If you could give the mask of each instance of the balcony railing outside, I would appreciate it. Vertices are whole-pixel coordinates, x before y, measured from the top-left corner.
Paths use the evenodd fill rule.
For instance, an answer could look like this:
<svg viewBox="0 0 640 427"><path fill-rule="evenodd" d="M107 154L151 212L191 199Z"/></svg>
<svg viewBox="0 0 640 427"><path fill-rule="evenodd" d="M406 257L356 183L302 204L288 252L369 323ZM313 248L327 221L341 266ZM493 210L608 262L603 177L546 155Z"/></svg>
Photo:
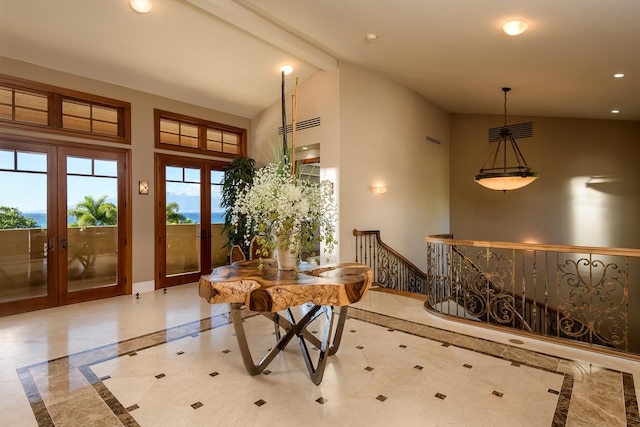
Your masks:
<svg viewBox="0 0 640 427"><path fill-rule="evenodd" d="M47 246L47 230L42 228L0 230L0 303L43 296L47 294L48 266L46 254ZM117 226L97 226L95 227L69 227L67 235L69 243L68 276L71 290L75 282L91 287L114 283L115 279L115 267L117 260ZM171 249L166 263L180 271L187 271L199 267L200 247L200 239L182 238L186 236L199 236L199 224L169 224L167 228L167 235L171 236ZM213 267L227 264L229 248L223 247L227 239L221 232L222 224L211 224L211 263Z"/></svg>

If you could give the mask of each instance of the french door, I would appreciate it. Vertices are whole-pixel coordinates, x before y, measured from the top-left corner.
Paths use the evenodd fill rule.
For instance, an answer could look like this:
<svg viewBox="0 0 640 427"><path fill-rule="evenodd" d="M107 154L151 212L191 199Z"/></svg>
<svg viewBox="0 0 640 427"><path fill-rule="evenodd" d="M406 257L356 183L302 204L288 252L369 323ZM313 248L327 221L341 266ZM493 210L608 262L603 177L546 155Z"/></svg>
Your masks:
<svg viewBox="0 0 640 427"><path fill-rule="evenodd" d="M226 240L222 233L223 213L220 204L220 189L225 163L199 159L156 154L156 194L157 198L156 211L156 289L198 281L201 275L210 273L212 268L228 263Z"/></svg>
<svg viewBox="0 0 640 427"><path fill-rule="evenodd" d="M60 146L8 139L2 137L0 144L0 315L10 314L119 295L125 293L127 217L126 212L127 188L126 166L128 151L97 147L89 149L82 147Z"/></svg>

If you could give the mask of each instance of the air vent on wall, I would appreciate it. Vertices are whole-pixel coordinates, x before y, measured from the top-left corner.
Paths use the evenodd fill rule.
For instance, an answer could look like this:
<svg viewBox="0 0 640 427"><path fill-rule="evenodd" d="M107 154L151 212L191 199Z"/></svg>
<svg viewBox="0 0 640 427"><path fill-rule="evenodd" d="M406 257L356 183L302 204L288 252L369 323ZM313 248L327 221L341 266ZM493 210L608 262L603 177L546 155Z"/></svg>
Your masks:
<svg viewBox="0 0 640 427"><path fill-rule="evenodd" d="M296 131L298 131L314 127L320 126L321 122L320 117L316 117L308 120L300 121L296 123ZM290 123L287 127L287 133L290 133L292 130L292 126ZM278 129L278 135L282 135L282 125Z"/></svg>
<svg viewBox="0 0 640 427"><path fill-rule="evenodd" d="M531 137L533 132L532 127L532 122L528 122L516 124L506 126L511 132L514 139L519 139ZM496 142L500 136L500 131L505 127L501 126L502 127L490 128L489 131L489 142Z"/></svg>
<svg viewBox="0 0 640 427"><path fill-rule="evenodd" d="M426 135L426 140L433 143L437 144L441 144L441 141L438 140L434 138L427 136Z"/></svg>

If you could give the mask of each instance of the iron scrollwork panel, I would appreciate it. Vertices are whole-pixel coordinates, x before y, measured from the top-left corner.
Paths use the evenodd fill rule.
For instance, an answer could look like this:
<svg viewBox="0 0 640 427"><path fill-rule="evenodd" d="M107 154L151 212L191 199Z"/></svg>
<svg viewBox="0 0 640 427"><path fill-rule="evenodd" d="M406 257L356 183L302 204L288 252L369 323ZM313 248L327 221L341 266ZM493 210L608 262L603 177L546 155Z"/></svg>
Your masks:
<svg viewBox="0 0 640 427"><path fill-rule="evenodd" d="M628 344L628 317L627 313L628 293L628 273L627 269L614 262L607 262L590 256L577 259L568 259L558 262L558 291L560 298L558 308L558 327L561 335L595 344L617 347L627 350Z"/></svg>
<svg viewBox="0 0 640 427"><path fill-rule="evenodd" d="M492 323L505 324L511 323L515 320L513 291L511 286L513 272L514 260L505 255L489 250L483 250L478 252L470 259L471 263L465 263L465 274L462 276L468 278L465 288L466 308L470 313L479 318Z"/></svg>
<svg viewBox="0 0 640 427"><path fill-rule="evenodd" d="M381 249L378 249L378 263L377 265L378 281L384 287L392 289L399 289L399 279L398 275L399 269L399 263L398 258L389 252Z"/></svg>

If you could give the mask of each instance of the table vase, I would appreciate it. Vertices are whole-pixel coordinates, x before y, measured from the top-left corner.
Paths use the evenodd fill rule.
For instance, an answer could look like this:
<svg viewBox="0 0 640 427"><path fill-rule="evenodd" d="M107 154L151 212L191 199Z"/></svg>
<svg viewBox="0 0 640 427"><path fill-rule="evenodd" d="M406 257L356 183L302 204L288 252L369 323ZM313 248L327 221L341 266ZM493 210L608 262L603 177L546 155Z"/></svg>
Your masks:
<svg viewBox="0 0 640 427"><path fill-rule="evenodd" d="M278 265L278 269L288 271L295 270L298 264L298 251L292 252L290 248L282 247L278 246L276 249L276 257Z"/></svg>

